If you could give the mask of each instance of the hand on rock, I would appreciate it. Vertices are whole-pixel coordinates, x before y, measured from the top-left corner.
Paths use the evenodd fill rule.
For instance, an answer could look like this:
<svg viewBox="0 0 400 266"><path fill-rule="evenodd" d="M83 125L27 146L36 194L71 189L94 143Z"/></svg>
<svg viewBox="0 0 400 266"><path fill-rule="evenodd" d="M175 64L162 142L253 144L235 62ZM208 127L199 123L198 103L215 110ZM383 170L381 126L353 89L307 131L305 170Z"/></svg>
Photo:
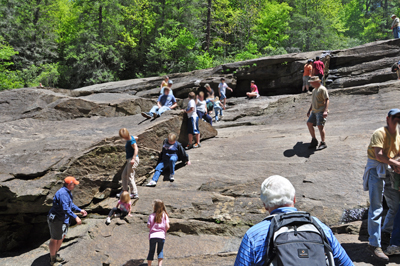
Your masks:
<svg viewBox="0 0 400 266"><path fill-rule="evenodd" d="M82 224L82 222L80 218L78 217L76 217L76 222L78 225Z"/></svg>
<svg viewBox="0 0 400 266"><path fill-rule="evenodd" d="M80 212L84 217L87 216L87 212L85 210L81 210L81 212Z"/></svg>

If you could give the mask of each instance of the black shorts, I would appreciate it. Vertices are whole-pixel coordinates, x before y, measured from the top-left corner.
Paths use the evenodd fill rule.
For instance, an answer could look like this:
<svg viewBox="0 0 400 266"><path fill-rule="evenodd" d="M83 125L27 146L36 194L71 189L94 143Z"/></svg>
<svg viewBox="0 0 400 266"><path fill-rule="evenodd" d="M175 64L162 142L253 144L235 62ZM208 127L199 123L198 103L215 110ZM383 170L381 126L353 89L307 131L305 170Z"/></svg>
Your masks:
<svg viewBox="0 0 400 266"><path fill-rule="evenodd" d="M49 218L49 216L47 216L47 220L49 228L51 239L58 240L62 240L66 235L68 231L69 225L60 220L56 218L55 219L51 221Z"/></svg>

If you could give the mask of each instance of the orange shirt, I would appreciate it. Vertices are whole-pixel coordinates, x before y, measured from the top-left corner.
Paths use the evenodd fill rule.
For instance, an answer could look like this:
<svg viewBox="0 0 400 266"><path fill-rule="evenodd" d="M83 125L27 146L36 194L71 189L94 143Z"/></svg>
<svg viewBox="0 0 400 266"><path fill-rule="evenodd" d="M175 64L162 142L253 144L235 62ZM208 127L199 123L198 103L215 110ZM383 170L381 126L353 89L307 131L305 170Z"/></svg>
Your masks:
<svg viewBox="0 0 400 266"><path fill-rule="evenodd" d="M310 64L306 64L304 67L304 72L303 76L311 76L312 70L312 65Z"/></svg>

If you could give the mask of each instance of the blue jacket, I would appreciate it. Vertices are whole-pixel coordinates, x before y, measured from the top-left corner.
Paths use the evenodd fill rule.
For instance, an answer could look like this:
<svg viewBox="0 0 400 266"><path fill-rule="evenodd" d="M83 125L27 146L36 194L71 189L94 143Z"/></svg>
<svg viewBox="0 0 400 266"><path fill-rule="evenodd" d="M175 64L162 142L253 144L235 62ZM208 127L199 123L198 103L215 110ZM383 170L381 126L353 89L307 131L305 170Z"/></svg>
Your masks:
<svg viewBox="0 0 400 266"><path fill-rule="evenodd" d="M255 225L248 230L242 240L234 266L263 266L266 261L266 252L267 247L266 238L267 238L270 225L270 220L263 220L263 221ZM353 266L352 262L343 248L333 234L330 228L314 217L325 233L331 246L336 266ZM271 214L292 212L298 210L293 207L283 207L273 210Z"/></svg>
<svg viewBox="0 0 400 266"><path fill-rule="evenodd" d="M69 219L71 216L74 220L77 216L73 211L80 212L81 210L80 208L76 206L73 202L73 197L70 190L69 190L64 186L58 190L53 198L53 205L49 212L50 215L52 213L56 215L57 219L62 220L67 224L69 223Z"/></svg>

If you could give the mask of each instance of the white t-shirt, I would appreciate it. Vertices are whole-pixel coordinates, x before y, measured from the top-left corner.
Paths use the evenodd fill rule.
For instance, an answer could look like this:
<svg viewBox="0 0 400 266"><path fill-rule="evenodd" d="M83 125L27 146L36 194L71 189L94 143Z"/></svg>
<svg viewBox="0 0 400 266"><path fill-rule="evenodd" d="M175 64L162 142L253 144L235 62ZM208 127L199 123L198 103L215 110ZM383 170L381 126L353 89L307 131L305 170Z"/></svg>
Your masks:
<svg viewBox="0 0 400 266"><path fill-rule="evenodd" d="M188 106L186 110L188 110L186 111L190 110L193 106L194 110L195 111L188 113L187 112L188 118L193 118L191 117L195 118L197 117L196 108L196 104L194 99L192 99L188 102Z"/></svg>
<svg viewBox="0 0 400 266"><path fill-rule="evenodd" d="M222 94L226 95L226 89L228 86L225 82L223 83L221 82L218 87L221 93L224 93Z"/></svg>
<svg viewBox="0 0 400 266"><path fill-rule="evenodd" d="M198 100L197 103L196 107L198 111L205 113L206 111L206 101L204 100L202 101Z"/></svg>

